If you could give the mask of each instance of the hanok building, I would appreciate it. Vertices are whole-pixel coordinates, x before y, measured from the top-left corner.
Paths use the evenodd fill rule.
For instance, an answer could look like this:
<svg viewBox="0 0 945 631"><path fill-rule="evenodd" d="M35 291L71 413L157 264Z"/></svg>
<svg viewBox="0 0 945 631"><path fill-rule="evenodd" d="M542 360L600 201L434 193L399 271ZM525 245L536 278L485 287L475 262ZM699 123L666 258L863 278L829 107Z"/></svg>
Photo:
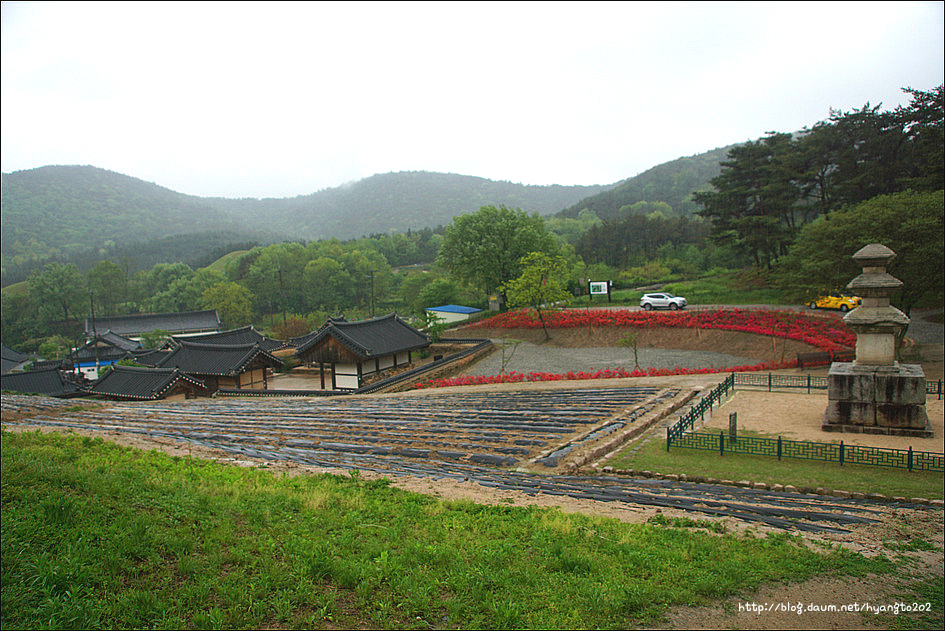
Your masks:
<svg viewBox="0 0 945 631"><path fill-rule="evenodd" d="M53 397L66 398L84 395L86 391L77 383L71 380L69 374L56 368L49 368L41 370L35 370L5 374L0 377L0 390L27 394L40 394Z"/></svg>
<svg viewBox="0 0 945 631"><path fill-rule="evenodd" d="M207 392L203 382L182 372L176 368L154 368L132 367L117 365L91 387L90 394L113 400L191 399Z"/></svg>
<svg viewBox="0 0 945 631"><path fill-rule="evenodd" d="M173 313L140 314L91 318L86 319L85 331L87 340L95 337L97 331L105 330L139 342L144 334L160 330L177 337L220 332L221 323L216 310L197 311Z"/></svg>
<svg viewBox="0 0 945 631"><path fill-rule="evenodd" d="M21 353L10 348L4 344L0 344L0 355L2 355L2 366L0 366L0 373L5 374L12 371L23 370L26 365L30 363L31 359L28 354Z"/></svg>
<svg viewBox="0 0 945 631"><path fill-rule="evenodd" d="M411 352L429 346L430 340L428 336L412 327L395 314L367 320L350 322L342 319L331 319L317 331L306 338L297 349L296 356L302 362L319 366L321 375L321 388L335 390L355 390L365 385L367 381L383 372L411 364ZM330 374L330 382L325 378Z"/></svg>
<svg viewBox="0 0 945 631"><path fill-rule="evenodd" d="M185 341L178 341L175 347L158 360L155 366L159 368L175 368L203 382L207 390L211 394L222 388L259 390L268 388L268 371L283 367L282 361L256 344L226 345L197 343ZM138 362L144 361L139 357Z"/></svg>
<svg viewBox="0 0 945 631"><path fill-rule="evenodd" d="M76 371L86 378L94 380L98 378L101 367L112 365L125 358L131 353L141 348L141 343L107 330L95 336L84 345L71 352L69 358L72 362Z"/></svg>
<svg viewBox="0 0 945 631"><path fill-rule="evenodd" d="M267 337L255 329L252 325L220 332L195 335L187 337L173 336L172 339L177 342L184 341L207 344L224 345L234 345L257 344L265 351L271 353L285 349L289 346L286 342Z"/></svg>

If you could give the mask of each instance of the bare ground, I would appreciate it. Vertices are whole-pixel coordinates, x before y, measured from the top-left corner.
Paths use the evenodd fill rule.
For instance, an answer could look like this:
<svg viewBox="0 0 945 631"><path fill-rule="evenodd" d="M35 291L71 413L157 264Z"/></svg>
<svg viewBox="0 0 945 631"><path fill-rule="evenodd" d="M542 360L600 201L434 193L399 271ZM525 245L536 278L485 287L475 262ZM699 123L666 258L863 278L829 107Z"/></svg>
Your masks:
<svg viewBox="0 0 945 631"><path fill-rule="evenodd" d="M448 332L451 337L480 337L494 339L515 339L537 344L545 343L552 346L570 348L616 347L619 341L631 333L635 334L639 348L654 348L718 352L721 348L726 353L765 361L794 359L798 353L816 352L818 348L799 342L781 338L713 329L679 329L659 328L649 329L614 327L582 327L582 328L550 330L551 339L546 341L542 329L508 329L464 328Z"/></svg>

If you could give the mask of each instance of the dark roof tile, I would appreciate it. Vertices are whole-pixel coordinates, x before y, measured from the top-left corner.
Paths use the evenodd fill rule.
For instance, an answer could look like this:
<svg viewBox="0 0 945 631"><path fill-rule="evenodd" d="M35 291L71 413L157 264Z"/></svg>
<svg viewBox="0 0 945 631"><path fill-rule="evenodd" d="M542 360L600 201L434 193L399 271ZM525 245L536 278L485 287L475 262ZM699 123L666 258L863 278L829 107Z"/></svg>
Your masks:
<svg viewBox="0 0 945 631"><path fill-rule="evenodd" d="M141 400L153 400L161 398L182 380L192 385L203 389L205 385L201 381L186 374L175 368L148 368L123 366L117 365L103 377L95 383L91 390L92 394L117 398Z"/></svg>
<svg viewBox="0 0 945 631"><path fill-rule="evenodd" d="M350 322L346 321L330 320L298 348L296 355L302 354L313 347L326 337L332 337L353 352L365 359L384 356L425 347L431 343L429 337L408 324L394 313L374 319Z"/></svg>
<svg viewBox="0 0 945 631"><path fill-rule="evenodd" d="M164 368L175 367L186 373L194 375L207 375L230 376L242 373L249 364L259 357L271 367L278 368L284 364L281 360L260 348L258 344L226 345L193 343L182 340L157 366Z"/></svg>
<svg viewBox="0 0 945 631"><path fill-rule="evenodd" d="M245 344L259 344L260 348L268 352L286 348L286 342L269 338L257 331L253 326L248 326L216 333L212 333L189 336L182 338L176 337L172 338L177 342L185 341L206 344L238 345Z"/></svg>
<svg viewBox="0 0 945 631"><path fill-rule="evenodd" d="M156 330L163 330L173 334L178 334L219 331L221 324L216 310L197 311L172 313L142 314L100 317L95 319L95 330L107 330L125 336L135 336ZM92 319L86 319L86 335L92 335Z"/></svg>
<svg viewBox="0 0 945 631"><path fill-rule="evenodd" d="M56 397L63 397L77 395L83 392L77 384L67 379L63 373L57 369L51 369L30 371L6 374L0 377L0 389L13 392L43 394Z"/></svg>

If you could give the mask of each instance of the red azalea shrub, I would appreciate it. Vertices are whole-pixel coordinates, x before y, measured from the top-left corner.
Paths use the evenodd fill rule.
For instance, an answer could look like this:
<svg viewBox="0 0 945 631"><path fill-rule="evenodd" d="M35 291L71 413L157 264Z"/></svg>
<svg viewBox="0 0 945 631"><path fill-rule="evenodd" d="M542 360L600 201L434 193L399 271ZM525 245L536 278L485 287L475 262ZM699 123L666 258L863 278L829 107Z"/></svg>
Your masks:
<svg viewBox="0 0 945 631"><path fill-rule="evenodd" d="M595 310L575 310L548 311L544 316L547 328L611 327L718 329L786 338L806 343L826 351L835 352L855 345L856 335L846 327L840 317L810 317L799 311L730 309L666 312L655 313L651 312L609 309ZM539 328L541 324L532 310L524 309L499 314L471 325L469 328Z"/></svg>
<svg viewBox="0 0 945 631"><path fill-rule="evenodd" d="M724 373L722 372L746 372L772 370L796 367L796 361L766 362L755 365L748 365L720 368L688 368L684 367L637 369L631 371L621 368L600 370L595 372L573 371L564 374L558 373L532 372L524 374L513 371L506 374L483 376L464 376L440 379L434 379L416 384L415 389L507 383L622 378Z"/></svg>
<svg viewBox="0 0 945 631"><path fill-rule="evenodd" d="M829 352L836 352L855 345L856 338L839 317L810 317L802 312L793 311L732 309L657 313L642 311L603 310L566 310L549 312L544 315L547 328L607 327L682 328L719 329L779 337L800 341ZM537 372L523 374L514 372L489 376L467 376L444 379L435 379L416 384L415 388L423 388L504 383L617 378L760 371L797 367L797 361L765 362L754 365L719 368L650 368L646 370L607 369L594 372L569 372L564 374ZM541 324L533 310L524 309L502 313L469 326L469 328L539 328Z"/></svg>

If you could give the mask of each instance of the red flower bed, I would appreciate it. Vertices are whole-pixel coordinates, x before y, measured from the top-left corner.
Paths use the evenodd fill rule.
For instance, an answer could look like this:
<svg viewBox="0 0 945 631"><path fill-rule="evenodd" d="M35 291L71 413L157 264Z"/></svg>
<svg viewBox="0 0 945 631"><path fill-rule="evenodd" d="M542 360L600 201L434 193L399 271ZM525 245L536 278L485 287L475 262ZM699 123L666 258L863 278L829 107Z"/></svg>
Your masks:
<svg viewBox="0 0 945 631"><path fill-rule="evenodd" d="M549 311L544 316L547 328L611 327L719 329L785 338L803 342L829 352L836 352L855 345L856 337L844 324L840 318L809 317L800 311L728 309L657 313L641 311L617 310L576 310ZM652 368L645 370L606 369L595 372L569 372L564 374L537 372L525 374L513 372L508 374L487 376L469 376L446 379L435 379L416 384L416 388L546 381L595 379L759 371L796 367L797 361L779 362L766 362L755 365L720 368ZM524 309L500 314L473 324L468 328L540 328L541 324L533 310Z"/></svg>
<svg viewBox="0 0 945 631"><path fill-rule="evenodd" d="M563 373L532 372L525 374L513 372L505 374L486 376L466 376L432 380L416 384L415 389L507 383L599 379L661 376L760 371L796 367L796 360L786 362L767 362L758 364L721 368L687 368L683 367L638 369L631 371L622 368L601 370L594 372L583 371Z"/></svg>
<svg viewBox="0 0 945 631"><path fill-rule="evenodd" d="M806 343L826 351L838 351L855 345L856 337L844 324L840 318L809 317L801 311L726 309L697 311L654 312L622 310L574 310L550 311L543 316L549 328L611 327L718 329L786 338ZM503 313L473 324L468 328L537 328L541 325L533 311L527 309Z"/></svg>

